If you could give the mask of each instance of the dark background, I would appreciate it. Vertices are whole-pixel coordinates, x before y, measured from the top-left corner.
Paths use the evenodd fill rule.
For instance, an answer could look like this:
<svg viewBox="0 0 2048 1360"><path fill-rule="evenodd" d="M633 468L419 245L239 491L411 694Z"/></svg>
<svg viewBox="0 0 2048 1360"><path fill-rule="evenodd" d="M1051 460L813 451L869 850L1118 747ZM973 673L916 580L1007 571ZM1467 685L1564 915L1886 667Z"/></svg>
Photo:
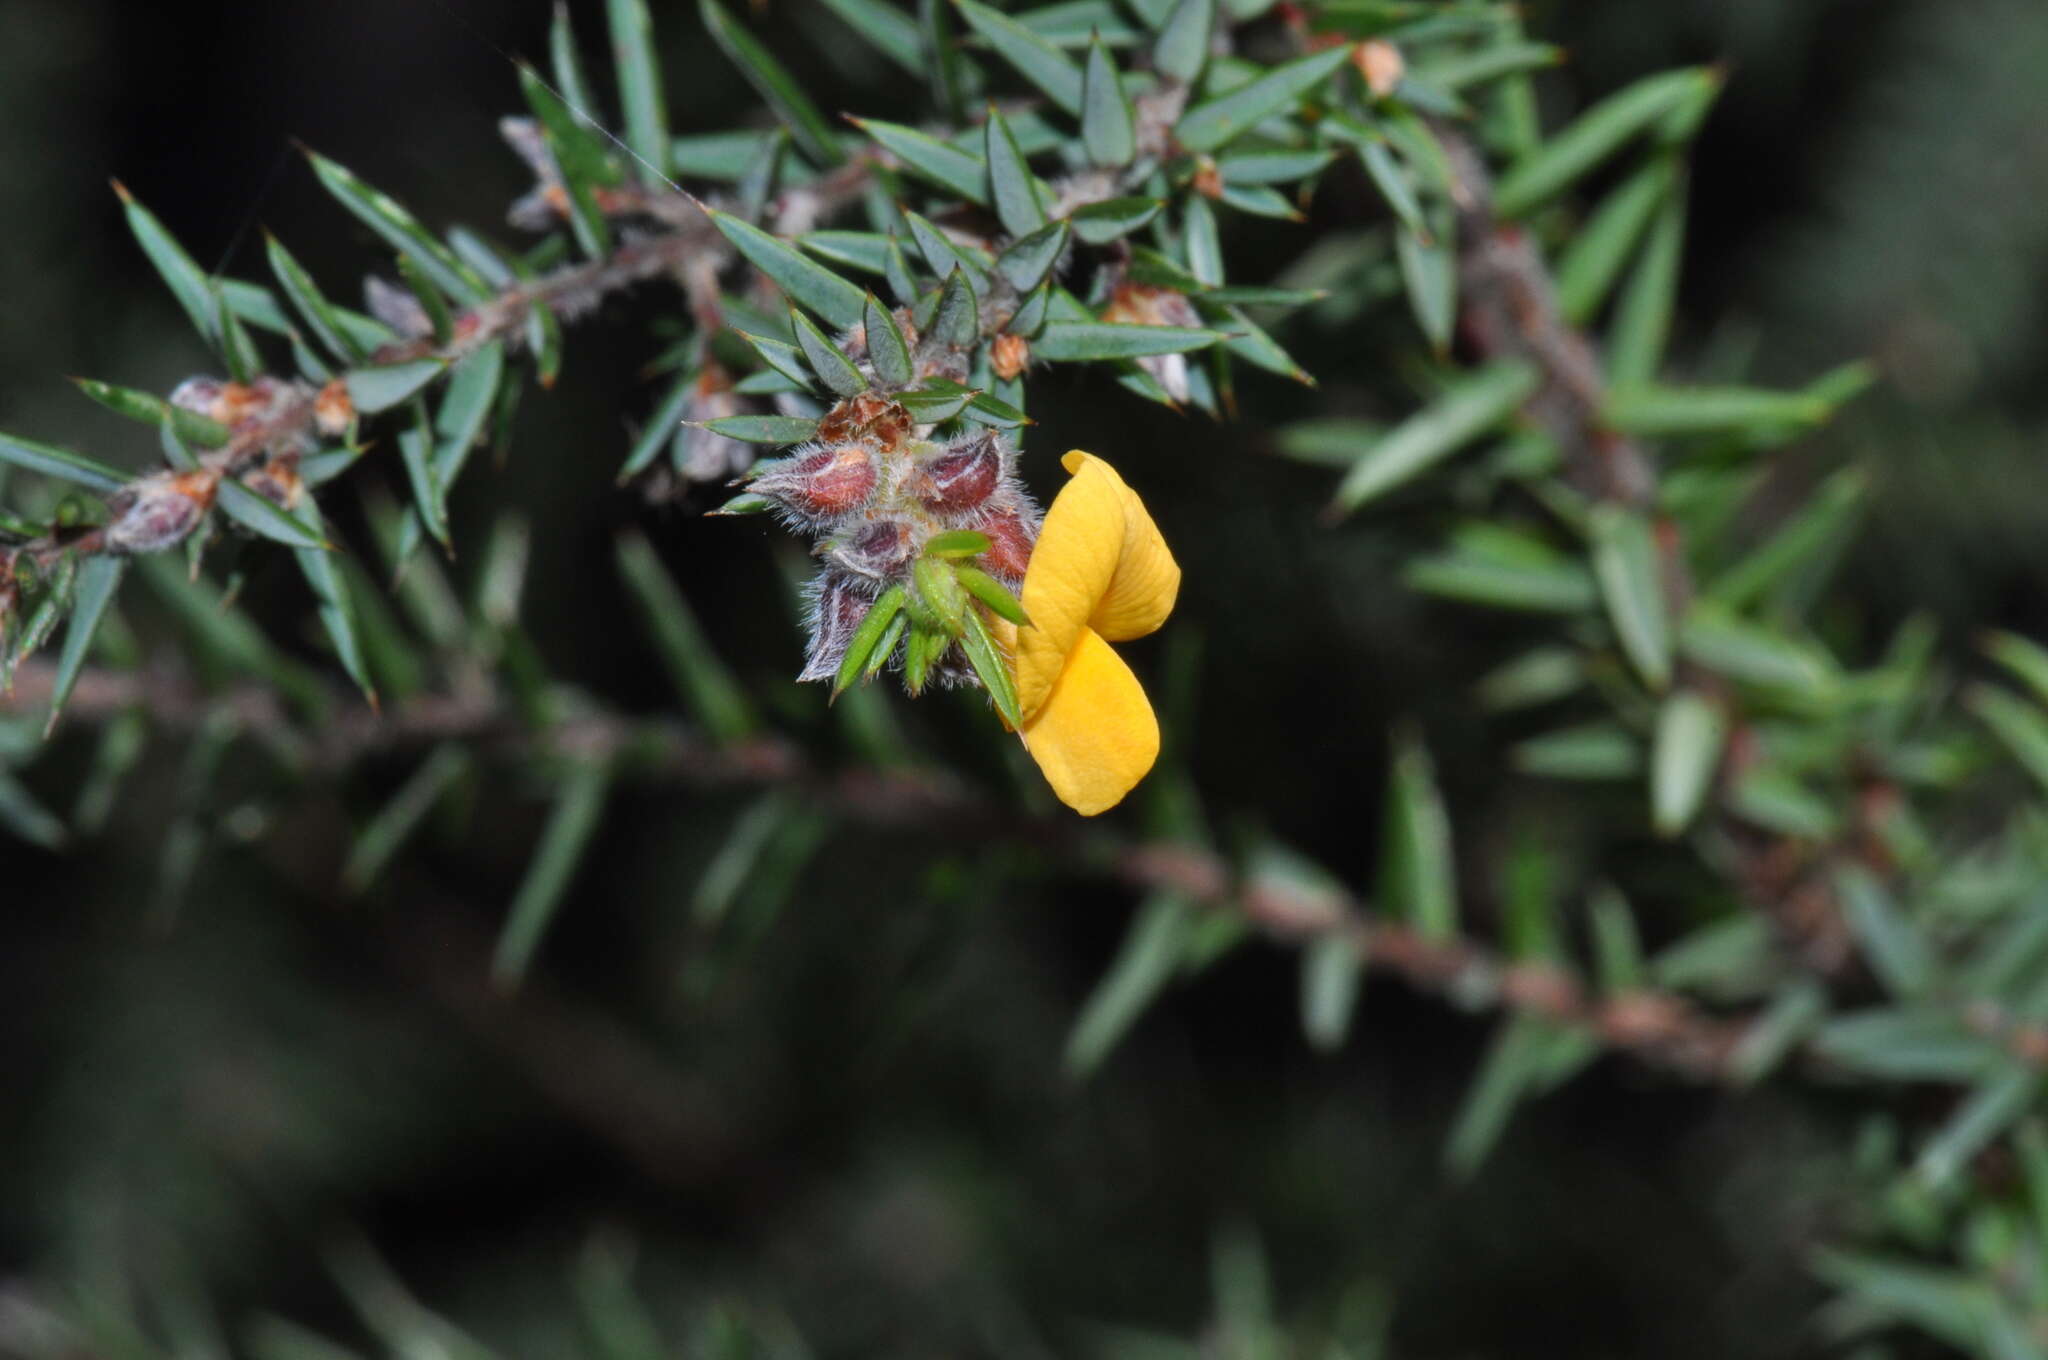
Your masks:
<svg viewBox="0 0 2048 1360"><path fill-rule="evenodd" d="M360 1231L422 1296L512 1355L568 1354L575 1327L570 1265L593 1232L637 1251L640 1292L674 1338L719 1308L802 1333L821 1354L1072 1355L1098 1322L1192 1335L1209 1314L1211 1236L1262 1240L1282 1313L1317 1328L1389 1298L1401 1356L1817 1354L1803 1253L1845 1227L1847 1114L1816 1092L1702 1095L1617 1061L1529 1110L1475 1181L1454 1185L1438 1172L1442 1133L1487 1036L1483 1021L1375 982L1344 1053L1317 1059L1294 1029L1293 958L1251 946L1167 1000L1090 1084L1061 1075L1062 1038L1133 909L1124 893L958 844L941 858L916 835L835 834L758 937L709 959L686 925L688 892L749 794L622 793L546 949L533 997L509 1011L474 998L482 956L545 810L534 789L496 788L360 905L331 887L347 835L407 773L399 762L273 807L258 762L231 760L210 796L220 814L269 809L246 844L218 838L174 920L149 910L179 757L166 740L99 841L62 858L0 848L0 1280L85 1298L209 1296L233 1328L262 1311L353 1334L321 1249ZM1750 346L1752 378L1794 382L1858 354L1883 365L1887 386L1787 463L1791 488L1852 457L1876 473L1877 498L1826 622L1850 658L1869 657L1909 612L1930 612L1955 657L1989 624L2043 633L2048 550L2039 501L2048 230L2047 10L2031 0L1581 2L1530 6L1530 28L1575 54L1545 94L1560 111L1671 63L1725 61L1732 78L1699 148L1679 350L1682 367ZM278 233L339 297L380 254L325 197L290 147L295 138L351 166L434 222L498 227L524 176L493 130L518 97L504 51L542 55L548 6L471 0L283 5L0 0L0 427L140 465L148 442L72 394L68 373L165 391L205 359L127 235L106 179L116 175L206 262L260 278L262 225ZM1399 317L1288 336L1322 392L1252 380L1243 422L1222 427L1142 408L1102 377L1045 380L1024 471L1042 489L1070 444L1113 456L1151 503L1188 576L1175 628L1200 677L1174 731L1224 844L1268 830L1367 885L1387 728L1416 714L1440 756L1481 915L1489 853L1530 827L1557 840L1573 872L1683 872L1604 814L1497 777L1511 725L1477 721L1464 684L1534 631L1408 595L1396 569L1442 522L1422 495L1332 534L1314 521L1329 475L1267 458L1262 428L1312 410L1391 410L1379 369ZM510 464L464 483L456 541L476 546L508 504L535 530L526 618L551 669L619 706L656 711L669 692L609 573L612 534L634 523L654 534L721 649L775 711L814 724L819 705L786 685L799 660L772 529L644 505L611 478L652 392L639 374L670 298L652 291L576 329L559 389L527 400ZM915 118L917 107L809 6L782 3L772 41L831 106ZM715 130L754 101L697 30L693 7L655 3L677 130ZM920 749L992 783L1005 778L982 719L934 703L900 711ZM307 636L302 587L281 568L255 577L248 597L275 637ZM1245 278L1285 265L1313 230L1262 228L1236 240ZM652 1159L626 1151L651 1105L688 1111L682 1136ZM74 732L38 772L39 789L65 791L89 739ZM549 1085L599 1056L598 1117ZM1351 225L1368 200L1340 183L1325 191L1315 225ZM576 8L588 52L604 46L596 4ZM1641 895L1653 938L1685 924ZM1133 649L1155 679L1175 642Z"/></svg>

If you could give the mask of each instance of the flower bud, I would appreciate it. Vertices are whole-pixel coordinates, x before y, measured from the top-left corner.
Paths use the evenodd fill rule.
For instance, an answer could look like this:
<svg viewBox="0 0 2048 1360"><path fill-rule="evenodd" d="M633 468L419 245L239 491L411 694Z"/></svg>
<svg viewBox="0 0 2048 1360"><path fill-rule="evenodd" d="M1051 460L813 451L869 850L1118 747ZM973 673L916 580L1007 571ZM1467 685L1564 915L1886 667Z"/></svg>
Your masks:
<svg viewBox="0 0 2048 1360"><path fill-rule="evenodd" d="M808 620L810 636L805 665L798 678L799 682L829 680L835 677L853 634L867 614L872 603L856 580L829 569L815 579L812 588L812 606Z"/></svg>
<svg viewBox="0 0 2048 1360"><path fill-rule="evenodd" d="M1364 78L1374 97L1385 98L1391 95L1405 75L1405 61L1398 47L1383 39L1372 39L1359 44L1353 51L1353 62Z"/></svg>
<svg viewBox="0 0 2048 1360"><path fill-rule="evenodd" d="M990 352L991 369L997 377L1005 381L1013 380L1023 373L1030 361L1030 346L1023 337L1006 332L995 337Z"/></svg>
<svg viewBox="0 0 2048 1360"><path fill-rule="evenodd" d="M925 507L937 513L955 514L972 510L984 504L995 491L1001 479L1000 437L992 430L959 441L948 447L927 466L920 487L920 498Z"/></svg>
<svg viewBox="0 0 2048 1360"><path fill-rule="evenodd" d="M826 544L825 555L831 563L857 575L880 581L891 581L899 578L915 553L911 525L899 521L884 520L862 524Z"/></svg>
<svg viewBox="0 0 2048 1360"><path fill-rule="evenodd" d="M315 426L322 435L337 436L345 432L356 414L344 380L337 378L327 383L316 396L314 406Z"/></svg>
<svg viewBox="0 0 2048 1360"><path fill-rule="evenodd" d="M839 403L820 422L817 434L819 440L828 444L864 440L876 445L882 453L892 452L913 427L908 411L892 399L871 391L864 391Z"/></svg>
<svg viewBox="0 0 2048 1360"><path fill-rule="evenodd" d="M990 539L991 547L977 559L980 566L1014 588L1022 581L1038 534L1035 519L1020 507L1002 508L974 526Z"/></svg>
<svg viewBox="0 0 2048 1360"><path fill-rule="evenodd" d="M262 465L242 475L240 479L245 486L284 510L290 511L296 508L305 489L299 472L298 457L294 452L268 460Z"/></svg>
<svg viewBox="0 0 2048 1360"><path fill-rule="evenodd" d="M821 520L835 519L859 508L872 494L878 477L874 452L863 444L851 443L812 449L773 465L749 484L749 489L778 501L804 517Z"/></svg>
<svg viewBox="0 0 2048 1360"><path fill-rule="evenodd" d="M130 483L108 501L113 517L102 532L108 551L125 554L141 554L165 550L186 538L210 510L217 482L215 474L205 471L157 474Z"/></svg>

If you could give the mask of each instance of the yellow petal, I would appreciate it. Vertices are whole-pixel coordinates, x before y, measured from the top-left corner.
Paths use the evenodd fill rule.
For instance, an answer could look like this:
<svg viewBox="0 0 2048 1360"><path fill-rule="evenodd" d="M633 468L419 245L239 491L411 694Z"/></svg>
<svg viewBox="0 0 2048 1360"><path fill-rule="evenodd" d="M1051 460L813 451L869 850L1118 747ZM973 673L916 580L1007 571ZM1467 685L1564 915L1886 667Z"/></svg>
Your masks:
<svg viewBox="0 0 2048 1360"><path fill-rule="evenodd" d="M1130 669L1100 635L1083 627L1064 668L1039 710L1021 729L1023 742L1061 801L1083 816L1093 816L1114 806L1151 770L1159 751L1160 737L1156 719L1145 693Z"/></svg>
<svg viewBox="0 0 2048 1360"><path fill-rule="evenodd" d="M1080 450L1072 450L1062 461L1077 483L1085 477L1103 477L1114 485L1123 508L1123 538L1112 580L1088 619L1090 626L1111 642L1139 638L1159 629L1175 604L1182 573L1143 503L1108 463Z"/></svg>
<svg viewBox="0 0 2048 1360"><path fill-rule="evenodd" d="M1090 458L1060 490L1047 513L1031 555L1020 598L1031 624L1018 630L1012 655L1020 709L1027 719L1046 701L1082 631L1111 587L1124 547L1127 492L1106 465Z"/></svg>

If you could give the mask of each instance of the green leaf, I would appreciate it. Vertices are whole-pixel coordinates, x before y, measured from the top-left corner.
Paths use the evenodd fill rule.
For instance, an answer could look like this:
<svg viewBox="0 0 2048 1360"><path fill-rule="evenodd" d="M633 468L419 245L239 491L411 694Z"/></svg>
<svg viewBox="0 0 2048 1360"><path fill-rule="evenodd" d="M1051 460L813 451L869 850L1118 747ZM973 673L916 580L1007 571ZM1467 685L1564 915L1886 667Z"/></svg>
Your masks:
<svg viewBox="0 0 2048 1360"><path fill-rule="evenodd" d="M1680 629L1679 648L1687 658L1712 671L1747 684L1797 695L1819 704L1833 700L1839 691L1840 677L1826 652L1785 636L1775 630L1731 615L1711 600L1697 600Z"/></svg>
<svg viewBox="0 0 2048 1360"><path fill-rule="evenodd" d="M206 416L172 404L154 394L89 379L78 378L72 380L86 396L118 414L135 421L159 428L169 418L181 439L202 447L215 448L227 443L231 434L229 427Z"/></svg>
<svg viewBox="0 0 2048 1360"><path fill-rule="evenodd" d="M1208 61L1217 0L1177 0L1154 46L1154 65L1161 75L1184 84L1193 84Z"/></svg>
<svg viewBox="0 0 2048 1360"><path fill-rule="evenodd" d="M1564 49L1549 44L1525 42L1507 42L1419 65L1413 75L1414 80L1437 89L1454 92L1512 75L1559 65L1565 61Z"/></svg>
<svg viewBox="0 0 2048 1360"><path fill-rule="evenodd" d="M1182 116L1175 128L1176 139L1190 151L1213 151L1251 129L1268 117L1295 103L1340 70L1350 58L1349 45L1331 48L1290 62L1226 93L1193 106Z"/></svg>
<svg viewBox="0 0 2048 1360"><path fill-rule="evenodd" d="M910 74L922 77L928 73L921 30L918 22L883 0L823 0L827 7L869 44Z"/></svg>
<svg viewBox="0 0 2048 1360"><path fill-rule="evenodd" d="M426 279L409 257L401 255L397 259L402 280L418 302L429 324L431 338L437 346L447 346L453 338L453 319L443 295Z"/></svg>
<svg viewBox="0 0 2048 1360"><path fill-rule="evenodd" d="M804 314L791 308L791 320L801 348L810 367L829 390L841 397L850 397L867 389L867 382L851 359Z"/></svg>
<svg viewBox="0 0 2048 1360"><path fill-rule="evenodd" d="M1861 946L1866 962L1894 995L1905 999L1926 992L1934 982L1934 961L1930 946L1916 925L1872 872L1859 865L1845 865L1837 870L1834 881L1840 896L1845 920Z"/></svg>
<svg viewBox="0 0 2048 1360"><path fill-rule="evenodd" d="M1300 150L1255 150L1229 154L1218 159L1217 168L1226 185L1252 186L1296 183L1320 173L1337 157L1337 151L1326 147Z"/></svg>
<svg viewBox="0 0 2048 1360"><path fill-rule="evenodd" d="M387 410L406 402L447 369L448 362L437 357L353 369L343 377L352 404L359 413L371 414Z"/></svg>
<svg viewBox="0 0 2048 1360"><path fill-rule="evenodd" d="M1069 217L1075 236L1086 244L1101 245L1119 239L1150 224L1164 207L1164 200L1144 197L1119 197L1077 207Z"/></svg>
<svg viewBox="0 0 2048 1360"><path fill-rule="evenodd" d="M610 784L610 772L601 761L586 759L574 764L562 780L551 815L510 910L493 958L492 978L501 989L513 989L522 980L544 933L556 914L578 866L596 832Z"/></svg>
<svg viewBox="0 0 2048 1360"><path fill-rule="evenodd" d="M1057 321L1048 323L1033 347L1035 357L1058 362L1099 361L1185 352L1205 348L1225 338L1220 332L1202 328L1136 325L1118 323Z"/></svg>
<svg viewBox="0 0 2048 1360"><path fill-rule="evenodd" d="M963 611L964 630L960 640L962 649L998 712L1013 730L1022 726L1023 720L1018 698L1007 661L990 632L981 611L970 606Z"/></svg>
<svg viewBox="0 0 2048 1360"><path fill-rule="evenodd" d="M568 200L570 224L580 249L591 259L603 259L613 249L610 225L597 203L594 190L611 178L611 166L600 144L541 76L524 63L518 67L523 96L536 115L545 142L557 165Z"/></svg>
<svg viewBox="0 0 2048 1360"><path fill-rule="evenodd" d="M205 274L157 218L131 197L118 180L113 187L122 200L126 220L137 241L203 339L216 349L222 349L224 312L214 281Z"/></svg>
<svg viewBox="0 0 2048 1360"><path fill-rule="evenodd" d="M1408 171L1395 157L1385 142L1373 140L1360 143L1359 152L1361 161L1378 190L1398 219L1423 246L1434 244L1434 237Z"/></svg>
<svg viewBox="0 0 2048 1360"><path fill-rule="evenodd" d="M1587 681L1585 660L1577 649L1563 646L1540 647L1498 667L1480 680L1474 690L1482 705L1490 711L1510 711L1543 705L1577 692Z"/></svg>
<svg viewBox="0 0 2048 1360"><path fill-rule="evenodd" d="M1660 708L1652 752L1651 798L1653 826L1660 836L1674 837L1690 825L1700 809L1719 764L1727 733L1726 723L1718 706L1707 697L1688 688L1670 693Z"/></svg>
<svg viewBox="0 0 2048 1360"><path fill-rule="evenodd" d="M1189 273L1205 288L1218 285L1225 281L1224 263L1214 215L1207 200L1198 195L1190 195L1183 212L1184 248Z"/></svg>
<svg viewBox="0 0 2048 1360"><path fill-rule="evenodd" d="M647 541L635 533L618 539L617 554L619 569L636 600L659 653L677 689L704 728L720 742L738 741L754 732L759 724L746 694L709 645L691 609Z"/></svg>
<svg viewBox="0 0 2048 1360"><path fill-rule="evenodd" d="M852 119L855 126L897 158L908 172L975 205L989 206L989 166L981 159L908 126L875 119Z"/></svg>
<svg viewBox="0 0 2048 1360"><path fill-rule="evenodd" d="M773 372L787 378L801 390L809 390L815 385L816 375L806 361L803 351L795 345L740 330L739 333L768 365ZM698 375L692 374L692 384Z"/></svg>
<svg viewBox="0 0 2048 1360"><path fill-rule="evenodd" d="M1748 1028L1730 1056L1727 1070L1738 1086L1752 1085L1774 1071L1812 1032L1827 1010L1826 991L1806 979L1782 988L1761 1015Z"/></svg>
<svg viewBox="0 0 2048 1360"><path fill-rule="evenodd" d="M1067 221L1055 221L1016 241L998 257L997 268L1019 294L1029 293L1048 277L1067 246L1070 230Z"/></svg>
<svg viewBox="0 0 2048 1360"><path fill-rule="evenodd" d="M1457 310L1457 265L1449 242L1443 238L1425 239L1405 229L1397 232L1395 240L1397 257L1410 305L1418 324L1434 350L1441 356L1449 351Z"/></svg>
<svg viewBox="0 0 2048 1360"><path fill-rule="evenodd" d="M557 0L549 33L550 64L555 83L567 103L587 115L599 107L595 92L589 81L576 41L566 0ZM451 243L461 255L463 249L451 239Z"/></svg>
<svg viewBox="0 0 2048 1360"><path fill-rule="evenodd" d="M1613 192L1566 244L1557 268L1557 297L1562 316L1573 325L1585 325L1604 303L1673 187L1676 170L1671 158L1658 155Z"/></svg>
<svg viewBox="0 0 2048 1360"><path fill-rule="evenodd" d="M1652 527L1644 513L1617 504L1607 503L1595 507L1589 521L1594 572L1622 647L1647 687L1661 692L1669 682L1672 664L1672 641L1665 601L1662 569Z"/></svg>
<svg viewBox="0 0 2048 1360"><path fill-rule="evenodd" d="M1401 423L1354 463L1333 496L1333 512L1346 515L1377 496L1412 479L1508 419L1536 391L1541 379L1534 366L1517 359L1496 362L1452 384L1430 405Z"/></svg>
<svg viewBox="0 0 2048 1360"><path fill-rule="evenodd" d="M780 119L803 154L821 169L841 165L845 157L831 126L801 87L750 31L738 23L716 0L699 0L700 18L718 46Z"/></svg>
<svg viewBox="0 0 2048 1360"><path fill-rule="evenodd" d="M977 394L975 389L955 386L935 386L929 388L896 393L896 398L919 424L938 424L952 419L961 414Z"/></svg>
<svg viewBox="0 0 2048 1360"><path fill-rule="evenodd" d="M888 269L887 255L892 243L892 237L876 232L837 230L821 230L805 233L797 242L806 250L833 264L877 274L885 274Z"/></svg>
<svg viewBox="0 0 2048 1360"><path fill-rule="evenodd" d="M1499 180L1494 193L1495 211L1504 218L1524 217L1573 185L1631 139L1654 129L1659 122L1680 108L1689 107L1719 86L1720 76L1708 68L1693 68L1651 75L1598 102L1569 127L1549 139Z"/></svg>
<svg viewBox="0 0 2048 1360"><path fill-rule="evenodd" d="M902 387L914 380L915 371L909 346L892 312L880 304L873 293L868 293L864 309L863 332L870 361L880 382L890 387Z"/></svg>
<svg viewBox="0 0 2048 1360"><path fill-rule="evenodd" d="M2041 1073L2017 1063L1981 1084L1952 1114L1919 1156L1914 1171L1923 1182L1936 1187L1944 1187L1978 1155L2033 1108L2043 1080Z"/></svg>
<svg viewBox="0 0 2048 1360"><path fill-rule="evenodd" d="M223 478L217 488L217 504L227 516L258 535L294 548L328 551L331 546L319 532L310 529L279 507L233 478Z"/></svg>
<svg viewBox="0 0 2048 1360"><path fill-rule="evenodd" d="M1090 44L1083 84L1082 141L1090 161L1100 167L1115 168L1129 165L1136 155L1135 115L1121 84L1115 64L1098 36Z"/></svg>
<svg viewBox="0 0 2048 1360"><path fill-rule="evenodd" d="M83 560L77 570L64 644L61 649L52 682L50 709L44 732L45 738L53 731L83 669L92 640L127 570L127 559L103 553Z"/></svg>
<svg viewBox="0 0 2048 1360"><path fill-rule="evenodd" d="M1812 428L1825 423L1834 410L1828 403L1809 394L1743 387L1666 388L1645 382L1611 387L1602 406L1602 417L1609 428L1622 433L1646 436L1678 436L1727 432L1760 426Z"/></svg>
<svg viewBox="0 0 2048 1360"><path fill-rule="evenodd" d="M976 392L970 398L964 414L968 419L991 428L1006 429L1015 429L1032 423L1021 410L988 394Z"/></svg>
<svg viewBox="0 0 2048 1360"><path fill-rule="evenodd" d="M979 292L985 290L988 280L988 257L980 251L969 252L968 248L956 244L935 225L916 213L905 211L904 218L920 251L935 276L942 281L956 270L963 270Z"/></svg>
<svg viewBox="0 0 2048 1360"><path fill-rule="evenodd" d="M848 328L860 324L865 302L865 292L800 253L794 247L728 213L703 205L707 216L734 247L781 288L789 297L835 327Z"/></svg>
<svg viewBox="0 0 2048 1360"><path fill-rule="evenodd" d="M1531 1093L1555 1083L1561 1074L1585 1063L1598 1051L1592 1037L1562 1029L1531 1015L1516 1015L1501 1022L1457 1115L1445 1151L1445 1163L1452 1176L1462 1179L1474 1173L1498 1141L1516 1107Z"/></svg>
<svg viewBox="0 0 2048 1360"><path fill-rule="evenodd" d="M453 741L437 747L358 835L343 868L341 881L344 892L356 897L369 889L434 808L473 765L467 751Z"/></svg>
<svg viewBox="0 0 2048 1360"><path fill-rule="evenodd" d="M625 142L658 179L666 179L671 143L667 129L667 114L654 46L651 21L645 0L607 0L607 13L625 123Z"/></svg>
<svg viewBox="0 0 2048 1360"><path fill-rule="evenodd" d="M835 699L868 670L876 649L903 609L906 593L901 584L890 586L873 602L852 634L835 676L831 693Z"/></svg>
<svg viewBox="0 0 2048 1360"><path fill-rule="evenodd" d="M459 361L454 367L436 415L435 428L439 440L434 462L436 479L444 489L452 487L465 465L472 449L483 439L487 423L497 403L505 369L505 342L501 339L491 341Z"/></svg>
<svg viewBox="0 0 2048 1360"><path fill-rule="evenodd" d="M729 131L678 137L671 144L669 162L672 174L679 177L734 182L741 180L760 163L762 157L771 154L785 134L778 129L773 131Z"/></svg>
<svg viewBox="0 0 2048 1360"><path fill-rule="evenodd" d="M1868 477L1860 469L1848 468L1832 475L1791 519L1740 562L1707 585L1706 595L1729 610L1741 610L1824 556L1847 535L1868 490Z"/></svg>
<svg viewBox="0 0 2048 1360"><path fill-rule="evenodd" d="M424 527L436 542L447 548L451 544L446 513L446 489L435 473L432 430L423 406L416 406L413 418L397 435L397 443L412 494L414 509Z"/></svg>
<svg viewBox="0 0 2048 1360"><path fill-rule="evenodd" d="M966 349L980 340L980 321L974 292L962 270L956 267L946 280L928 334L940 343Z"/></svg>
<svg viewBox="0 0 2048 1360"><path fill-rule="evenodd" d="M1080 68L1053 44L1018 22L976 0L955 0L955 6L963 18L990 44L991 48L1066 113L1078 116L1082 113L1083 74Z"/></svg>
<svg viewBox="0 0 2048 1360"><path fill-rule="evenodd" d="M64 823L40 804L4 767L0 767L0 825L19 838L47 850L56 851L65 847L68 837Z"/></svg>
<svg viewBox="0 0 2048 1360"><path fill-rule="evenodd" d="M1194 908L1181 894L1157 891L1148 897L1135 915L1117 955L1076 1018L1065 1047L1064 1066L1070 1075L1081 1078L1093 1073L1182 966L1194 922Z"/></svg>
<svg viewBox="0 0 2048 1360"><path fill-rule="evenodd" d="M458 259L397 202L358 179L352 172L335 162L309 151L309 159L319 180L350 212L399 252L411 256L436 285L464 303L479 303L491 297L491 289L475 271Z"/></svg>
<svg viewBox="0 0 2048 1360"><path fill-rule="evenodd" d="M536 378L543 388L551 388L559 376L562 357L562 334L560 322L552 309L537 299L529 303L525 334L526 347L534 359Z"/></svg>
<svg viewBox="0 0 2048 1360"><path fill-rule="evenodd" d="M1302 951L1300 990L1301 1023L1310 1046L1329 1053L1341 1048L1349 1028L1363 980L1362 937L1354 938L1346 934L1332 934L1314 940Z"/></svg>
<svg viewBox="0 0 2048 1360"><path fill-rule="evenodd" d="M1565 728L1524 741L1515 747L1511 757L1516 770L1540 777L1580 780L1618 780L1635 778L1642 766L1640 747L1635 737L1619 724L1603 721Z"/></svg>
<svg viewBox="0 0 2048 1360"><path fill-rule="evenodd" d="M1454 937L1458 925L1450 823L1437 786L1432 761L1417 732L1405 726L1394 734L1377 901L1400 914L1425 938L1442 940Z"/></svg>
<svg viewBox="0 0 2048 1360"><path fill-rule="evenodd" d="M1994 733L2010 753L2044 788L2048 790L2048 715L2039 708L1999 688L1982 684L1970 687L1965 696L1965 706Z"/></svg>
<svg viewBox="0 0 2048 1360"><path fill-rule="evenodd" d="M1618 387L1651 381L1662 366L1676 309L1685 233L1686 195L1682 176L1670 185L1658 210L1642 253L1618 300L1607 345L1609 383Z"/></svg>
<svg viewBox="0 0 2048 1360"><path fill-rule="evenodd" d="M75 483L99 492L113 492L131 480L127 474L90 458L53 446L0 433L0 462Z"/></svg>
<svg viewBox="0 0 2048 1360"><path fill-rule="evenodd" d="M772 415L737 415L701 422L701 427L742 442L781 445L800 443L812 438L816 433L818 422L813 419Z"/></svg>
<svg viewBox="0 0 2048 1360"><path fill-rule="evenodd" d="M266 236L266 250L272 270L288 298L315 337L336 358L351 362L360 362L368 357L369 348L339 322L334 311L309 274L275 237Z"/></svg>
<svg viewBox="0 0 2048 1360"><path fill-rule="evenodd" d="M2024 682L2039 700L2048 704L2048 649L2020 635L2008 632L1994 631L1984 636L1982 647L1986 654Z"/></svg>
<svg viewBox="0 0 2048 1360"><path fill-rule="evenodd" d="M988 111L984 132L986 167L990 192L986 201L991 202L1005 231L1012 237L1024 237L1042 228L1046 221L1044 209L1038 195L1033 176L1001 111L992 104Z"/></svg>
<svg viewBox="0 0 2048 1360"><path fill-rule="evenodd" d="M1029 619L1017 597L997 579L977 567L963 564L956 569L957 578L968 593L1000 617L1018 626L1028 626Z"/></svg>
<svg viewBox="0 0 2048 1360"><path fill-rule="evenodd" d="M299 548L293 553L316 598L320 620L346 673L374 707L378 696L371 680L358 625L357 610L344 577L337 566L337 556L326 542L324 521L312 497L304 497L289 516L302 532L320 545Z"/></svg>

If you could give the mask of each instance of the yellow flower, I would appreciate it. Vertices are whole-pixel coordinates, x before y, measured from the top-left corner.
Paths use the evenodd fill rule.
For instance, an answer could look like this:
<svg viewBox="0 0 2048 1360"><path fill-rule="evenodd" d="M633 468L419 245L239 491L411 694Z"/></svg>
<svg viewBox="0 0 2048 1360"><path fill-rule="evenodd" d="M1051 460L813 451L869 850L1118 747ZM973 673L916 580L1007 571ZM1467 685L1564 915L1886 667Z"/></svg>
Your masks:
<svg viewBox="0 0 2048 1360"><path fill-rule="evenodd" d="M1062 460L1071 477L1048 511L1027 568L1021 598L1030 623L1007 631L1022 721L1020 735L1058 797L1077 812L1092 816L1116 805L1151 769L1160 747L1157 722L1145 693L1127 665L1107 644L1145 636L1163 624L1177 597L1181 573L1141 500L1107 463L1077 449Z"/></svg>

